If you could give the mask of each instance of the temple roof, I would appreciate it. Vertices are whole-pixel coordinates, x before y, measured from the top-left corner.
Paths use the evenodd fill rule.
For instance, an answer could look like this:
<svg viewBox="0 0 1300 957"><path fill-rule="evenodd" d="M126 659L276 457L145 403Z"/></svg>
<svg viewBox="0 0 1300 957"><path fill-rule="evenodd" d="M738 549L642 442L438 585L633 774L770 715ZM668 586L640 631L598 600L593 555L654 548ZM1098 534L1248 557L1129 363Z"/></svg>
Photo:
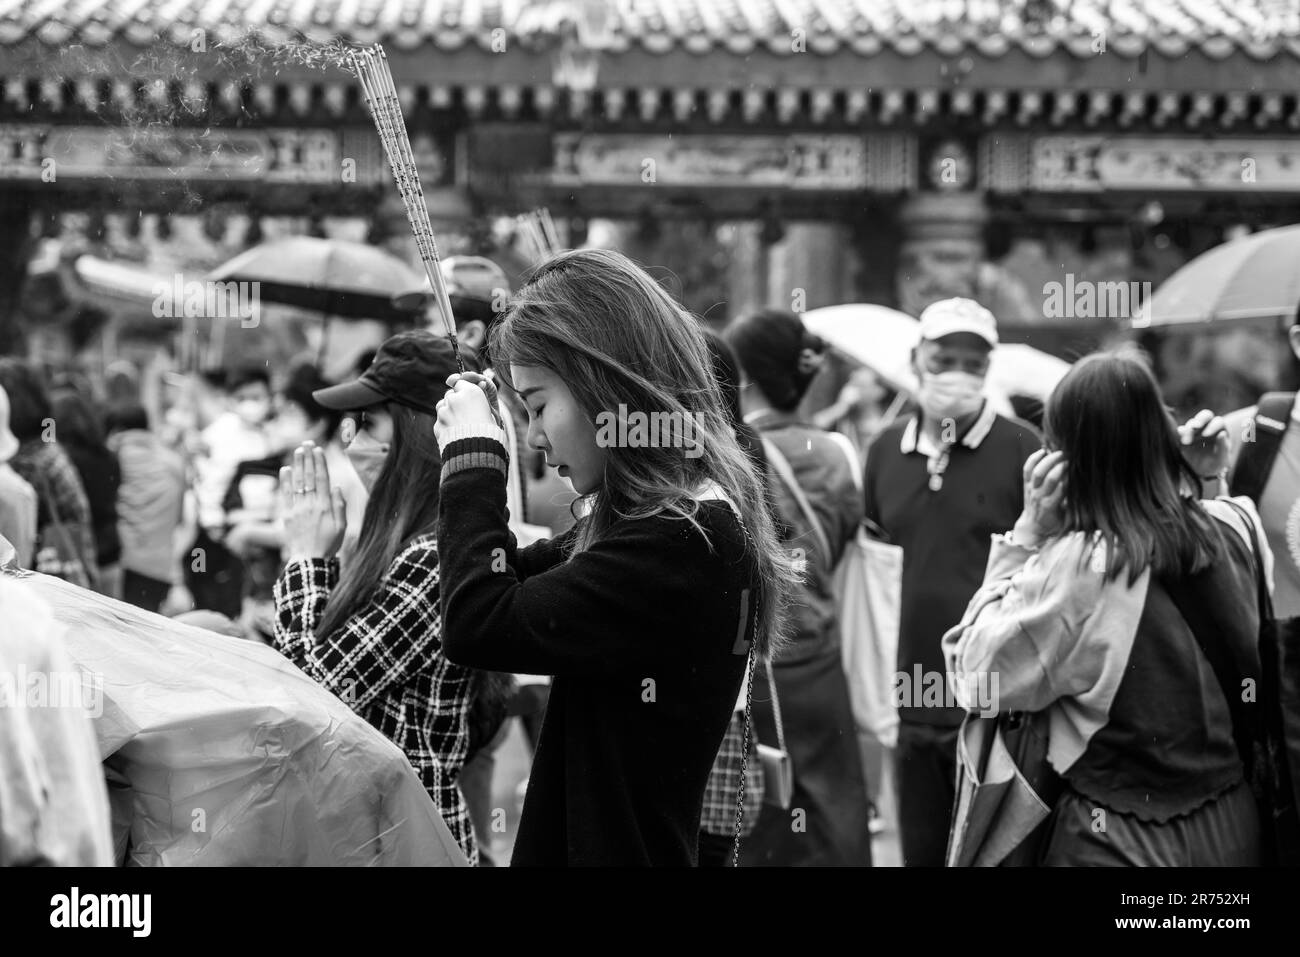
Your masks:
<svg viewBox="0 0 1300 957"><path fill-rule="evenodd" d="M0 120L99 117L105 103L125 116L150 104L181 103L199 123L254 119L290 124L366 120L349 74L311 61L315 44L384 44L403 105L463 111L470 119L597 119L626 127L667 122L756 127L802 126L923 125L945 117L970 126L1289 131L1300 129L1300 0L0 0ZM267 51L305 54L282 62Z"/></svg>
<svg viewBox="0 0 1300 957"><path fill-rule="evenodd" d="M930 50L949 55L970 52L995 59L1017 49L1038 57L1063 51L1082 57L1094 55L1101 36L1108 50L1130 57L1152 50L1173 58L1195 49L1219 60L1239 52L1262 61L1283 52L1300 57L1300 2L1296 0L825 0L401 0L0 0L0 44L11 45L33 38L50 45L84 44L97 47L120 39L142 46L168 35L181 42L199 26L229 39L255 26L271 37L301 34L315 40L343 39L361 43L381 42L398 49L433 48L451 51L472 45L491 50L495 35L530 45L572 32L584 44L615 52L638 47L655 54L683 50L701 55L720 50L742 55L761 48L788 56L852 51L867 57L887 49L909 57Z"/></svg>

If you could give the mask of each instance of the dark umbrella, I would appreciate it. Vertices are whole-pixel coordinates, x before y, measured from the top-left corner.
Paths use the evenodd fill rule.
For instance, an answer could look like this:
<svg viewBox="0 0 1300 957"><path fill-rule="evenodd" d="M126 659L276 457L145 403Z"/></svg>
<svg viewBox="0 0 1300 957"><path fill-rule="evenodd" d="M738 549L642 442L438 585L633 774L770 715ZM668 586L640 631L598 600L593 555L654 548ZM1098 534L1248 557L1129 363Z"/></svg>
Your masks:
<svg viewBox="0 0 1300 957"><path fill-rule="evenodd" d="M395 256L375 247L343 240L306 237L290 237L261 244L243 252L207 275L210 281L260 282L258 293L262 301L287 304L320 313L327 317L374 319L399 325L410 321L410 313L396 308L390 299L394 293L421 284L421 275Z"/></svg>

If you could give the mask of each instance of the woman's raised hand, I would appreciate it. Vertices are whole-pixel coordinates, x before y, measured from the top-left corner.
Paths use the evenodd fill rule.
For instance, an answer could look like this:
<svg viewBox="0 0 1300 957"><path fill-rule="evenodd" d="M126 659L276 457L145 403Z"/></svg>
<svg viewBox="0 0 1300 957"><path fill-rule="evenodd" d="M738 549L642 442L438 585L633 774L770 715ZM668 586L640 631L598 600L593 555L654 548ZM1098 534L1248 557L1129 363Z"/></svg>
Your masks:
<svg viewBox="0 0 1300 957"><path fill-rule="evenodd" d="M503 427L498 411L496 387L490 378L474 372L452 374L447 380L449 390L437 406L438 416L435 426L435 433L440 445L445 444L445 436L453 429L461 427Z"/></svg>
<svg viewBox="0 0 1300 957"><path fill-rule="evenodd" d="M345 503L340 489L331 487L323 450L308 441L293 452L292 465L280 469L279 513L284 523L284 550L287 561L332 557L338 550L343 540L347 524Z"/></svg>
<svg viewBox="0 0 1300 957"><path fill-rule="evenodd" d="M1040 449L1028 458L1023 468L1024 490L1024 502L1022 514L1016 524L1013 534L1018 543L1030 547L1035 547L1061 530L1064 519L1066 461L1062 452Z"/></svg>
<svg viewBox="0 0 1300 957"><path fill-rule="evenodd" d="M1213 480L1226 470L1229 464L1230 444L1227 426L1223 418L1208 410L1202 410L1178 428L1183 455L1186 460L1203 480Z"/></svg>

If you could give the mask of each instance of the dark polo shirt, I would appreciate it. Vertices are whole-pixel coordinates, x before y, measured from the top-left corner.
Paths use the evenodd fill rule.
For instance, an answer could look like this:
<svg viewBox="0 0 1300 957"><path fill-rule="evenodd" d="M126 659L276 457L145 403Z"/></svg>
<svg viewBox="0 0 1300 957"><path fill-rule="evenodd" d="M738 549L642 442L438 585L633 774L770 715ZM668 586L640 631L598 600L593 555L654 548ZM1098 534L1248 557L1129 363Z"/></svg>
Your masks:
<svg viewBox="0 0 1300 957"><path fill-rule="evenodd" d="M906 675L911 698L899 710L900 720L935 725L958 726L964 712L921 699L924 686L947 688L929 675L945 672L940 643L945 632L960 621L970 599L983 583L992 534L1011 530L1023 508L1023 463L1042 443L1029 425L998 416L987 402L978 417L950 446L940 482L932 482L931 467L938 457L921 434L917 417L883 431L872 443L865 468L865 512L904 552L898 670Z"/></svg>

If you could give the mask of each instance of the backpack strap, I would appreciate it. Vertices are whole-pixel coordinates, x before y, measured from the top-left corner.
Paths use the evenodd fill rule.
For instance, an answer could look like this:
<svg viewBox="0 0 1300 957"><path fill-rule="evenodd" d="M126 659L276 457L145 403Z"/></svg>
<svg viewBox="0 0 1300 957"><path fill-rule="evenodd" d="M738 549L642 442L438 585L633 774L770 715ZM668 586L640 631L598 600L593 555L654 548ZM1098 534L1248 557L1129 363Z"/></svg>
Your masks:
<svg viewBox="0 0 1300 957"><path fill-rule="evenodd" d="M1254 417L1255 433L1253 441L1243 441L1233 473L1229 489L1231 496L1244 495L1257 503L1265 487L1290 421L1297 393L1270 392L1261 397Z"/></svg>
<svg viewBox="0 0 1300 957"><path fill-rule="evenodd" d="M859 460L857 452L850 439L842 433L832 430L825 433L826 437L836 444L843 452L849 465L850 474L859 493L863 492L863 466Z"/></svg>

